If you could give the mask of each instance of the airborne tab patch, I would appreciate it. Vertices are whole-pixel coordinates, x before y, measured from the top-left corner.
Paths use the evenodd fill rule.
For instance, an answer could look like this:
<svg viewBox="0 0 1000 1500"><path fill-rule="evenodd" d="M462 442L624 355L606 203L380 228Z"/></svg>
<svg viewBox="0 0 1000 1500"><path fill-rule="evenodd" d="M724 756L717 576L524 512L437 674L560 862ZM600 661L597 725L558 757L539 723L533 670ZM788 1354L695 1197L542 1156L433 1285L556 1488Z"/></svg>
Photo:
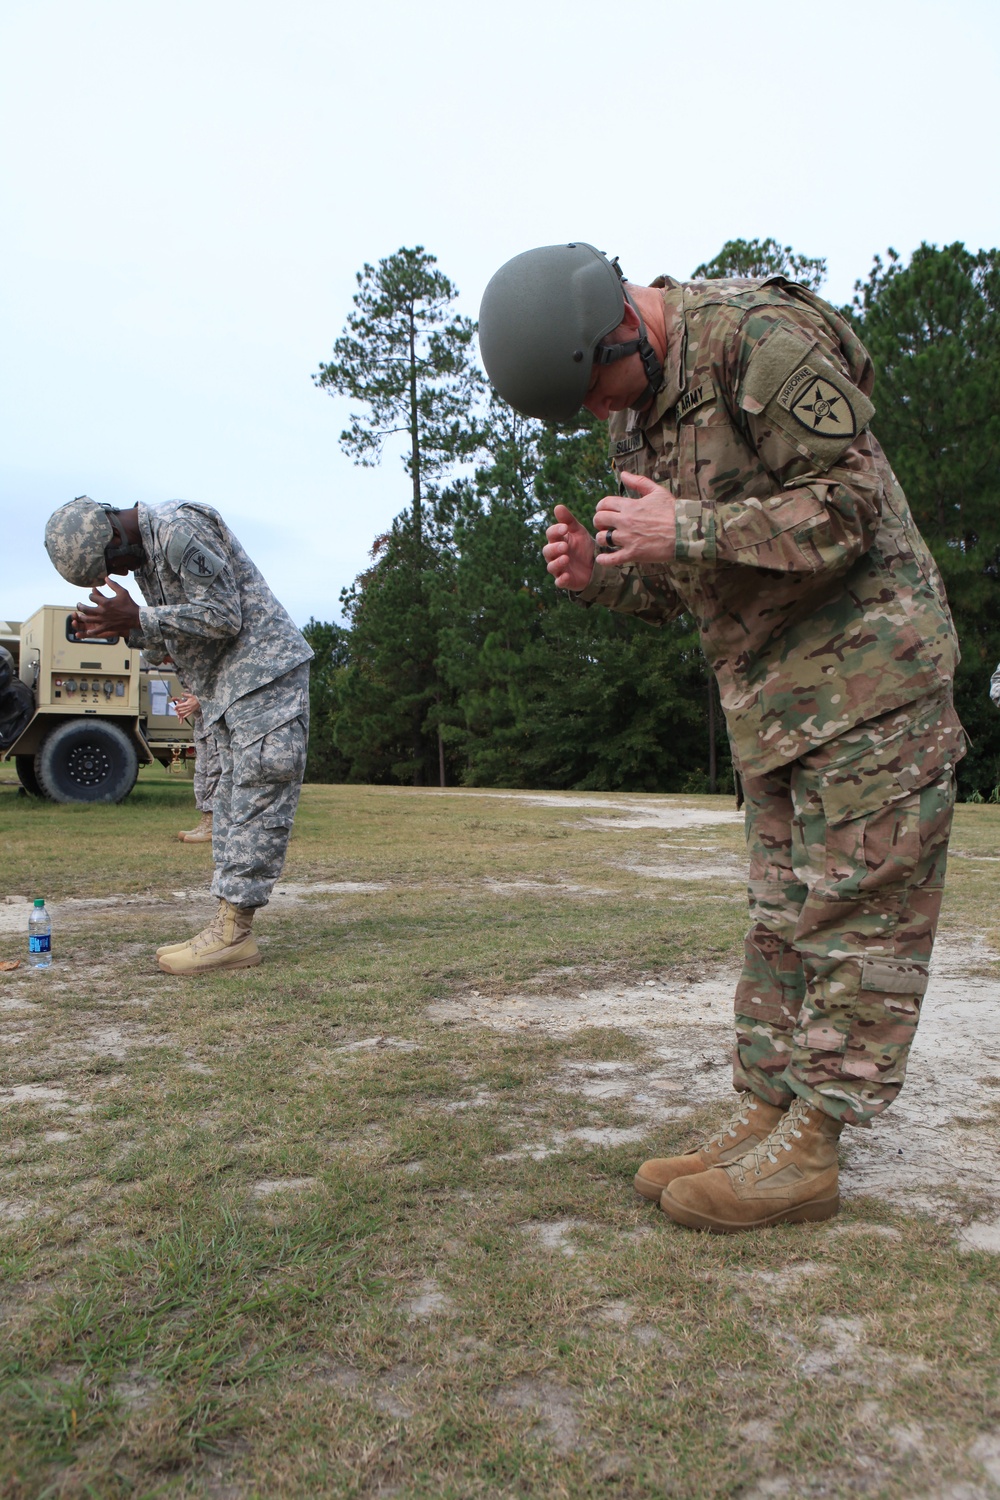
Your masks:
<svg viewBox="0 0 1000 1500"><path fill-rule="evenodd" d="M679 421L690 412L714 397L715 389L713 383L705 381L698 384L684 394L676 404L675 409L675 421Z"/></svg>
<svg viewBox="0 0 1000 1500"><path fill-rule="evenodd" d="M853 438L857 431L854 411L846 396L829 381L824 379L808 365L803 365L788 378L777 397L778 404L813 434L824 437Z"/></svg>
<svg viewBox="0 0 1000 1500"><path fill-rule="evenodd" d="M635 430L616 442L615 449L616 457L626 456L640 449L644 443L644 438L641 431Z"/></svg>

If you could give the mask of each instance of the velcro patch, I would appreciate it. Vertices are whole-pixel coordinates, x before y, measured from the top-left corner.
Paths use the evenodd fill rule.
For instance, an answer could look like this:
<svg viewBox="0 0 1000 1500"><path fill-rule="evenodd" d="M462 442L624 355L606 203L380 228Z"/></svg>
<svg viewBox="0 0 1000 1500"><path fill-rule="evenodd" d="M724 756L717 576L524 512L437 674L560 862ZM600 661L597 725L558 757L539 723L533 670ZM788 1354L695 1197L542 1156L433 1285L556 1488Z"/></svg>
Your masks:
<svg viewBox="0 0 1000 1500"><path fill-rule="evenodd" d="M615 457L625 456L639 450L644 445L644 438L641 431L636 430L619 439L615 445Z"/></svg>
<svg viewBox="0 0 1000 1500"><path fill-rule="evenodd" d="M186 575L194 581L212 581L224 567L224 561L186 528L174 526L170 531L165 548L166 562L174 573Z"/></svg>
<svg viewBox="0 0 1000 1500"><path fill-rule="evenodd" d="M779 404L787 410L796 392L800 390L803 381L817 378L817 373L810 365L805 364L792 374L785 383L778 396Z"/></svg>
<svg viewBox="0 0 1000 1500"><path fill-rule="evenodd" d="M846 395L808 365L803 365L788 378L777 397L778 404L808 431L822 437L852 439L857 432L854 410Z"/></svg>
<svg viewBox="0 0 1000 1500"><path fill-rule="evenodd" d="M207 582L215 578L224 566L223 561L198 541L192 540L185 550L182 558L180 572L185 573L196 581Z"/></svg>
<svg viewBox="0 0 1000 1500"><path fill-rule="evenodd" d="M739 406L753 417L766 416L802 455L808 456L820 473L826 472L870 421L875 409L868 398L837 365L826 358L821 347L798 330L780 326L763 338L752 352L738 397Z"/></svg>
<svg viewBox="0 0 1000 1500"><path fill-rule="evenodd" d="M711 381L703 381L684 394L676 404L675 409L675 421L679 421L689 413L715 396L715 388Z"/></svg>
<svg viewBox="0 0 1000 1500"><path fill-rule="evenodd" d="M225 567L225 563L199 541L193 541L186 548L180 562L180 571L187 574L202 583L206 583Z"/></svg>
<svg viewBox="0 0 1000 1500"><path fill-rule="evenodd" d="M868 991L919 996L925 993L929 982L928 975L922 968L899 961L895 962L865 958L862 966L861 989Z"/></svg>

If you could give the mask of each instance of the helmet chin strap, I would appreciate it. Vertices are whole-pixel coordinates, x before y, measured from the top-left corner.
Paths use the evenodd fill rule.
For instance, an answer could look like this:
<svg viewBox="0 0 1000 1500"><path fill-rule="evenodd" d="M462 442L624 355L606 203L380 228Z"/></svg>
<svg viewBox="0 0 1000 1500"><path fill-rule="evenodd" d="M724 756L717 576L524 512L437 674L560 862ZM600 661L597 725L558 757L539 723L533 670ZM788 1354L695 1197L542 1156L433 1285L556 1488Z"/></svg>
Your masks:
<svg viewBox="0 0 1000 1500"><path fill-rule="evenodd" d="M621 279L623 296L636 315L639 326L636 339L611 345L599 344L594 353L594 364L600 366L608 365L636 353L640 356L647 382L646 387L630 409L642 411L656 395L663 381L663 367L648 338L646 326L639 310L626 288L623 274L616 258L611 263Z"/></svg>
<svg viewBox="0 0 1000 1500"><path fill-rule="evenodd" d="M109 573L127 571L140 568L145 564L145 553L141 543L133 543L127 538L118 518L118 510L104 503L103 508L114 533L112 541L105 549L105 560ZM127 564L127 568L113 567L112 563Z"/></svg>

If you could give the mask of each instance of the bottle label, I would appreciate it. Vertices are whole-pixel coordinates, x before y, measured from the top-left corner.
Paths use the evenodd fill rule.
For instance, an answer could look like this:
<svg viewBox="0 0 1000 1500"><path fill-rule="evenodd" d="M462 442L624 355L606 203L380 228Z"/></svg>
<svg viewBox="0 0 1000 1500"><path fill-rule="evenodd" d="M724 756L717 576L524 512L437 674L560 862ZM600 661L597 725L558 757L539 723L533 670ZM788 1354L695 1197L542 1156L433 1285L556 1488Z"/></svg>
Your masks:
<svg viewBox="0 0 1000 1500"><path fill-rule="evenodd" d="M29 953L33 954L40 953L49 953L51 950L51 934L31 934L29 937Z"/></svg>

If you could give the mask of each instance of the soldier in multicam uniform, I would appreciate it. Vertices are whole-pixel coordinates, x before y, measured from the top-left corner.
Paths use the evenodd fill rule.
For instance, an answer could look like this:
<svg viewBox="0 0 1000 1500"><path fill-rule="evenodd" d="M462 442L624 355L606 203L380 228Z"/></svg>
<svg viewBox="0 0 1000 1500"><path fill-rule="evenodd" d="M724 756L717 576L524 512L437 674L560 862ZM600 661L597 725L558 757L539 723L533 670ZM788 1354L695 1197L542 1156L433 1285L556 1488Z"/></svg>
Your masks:
<svg viewBox="0 0 1000 1500"><path fill-rule="evenodd" d="M156 950L160 969L182 975L257 965L262 960L251 928L256 909L266 903L283 865L306 763L311 649L223 519L208 505L179 501L121 511L81 497L57 509L46 524L45 543L52 562L64 578L80 587L91 586L91 606L79 605L74 624L81 637L121 634L156 662L169 657L199 698L205 724L213 730L222 764L214 801L212 893L220 898L214 922L194 937ZM140 607L107 574L134 572L147 607ZM114 598L97 592L107 582Z"/></svg>
<svg viewBox="0 0 1000 1500"><path fill-rule="evenodd" d="M199 700L195 694L185 691L183 696L172 701L179 719L191 721L195 751L195 764L193 780L193 791L196 808L201 816L195 828L179 832L176 837L184 843L208 843L212 842L214 796L221 776L222 766L213 728L205 724Z"/></svg>
<svg viewBox="0 0 1000 1500"><path fill-rule="evenodd" d="M479 337L486 367L498 393L525 415L566 422L583 406L609 423L611 457L621 488L597 505L594 537L560 505L543 553L555 582L583 605L602 604L658 624L688 610L717 677L736 766L744 789L750 865L750 924L735 1002L734 1080L739 1106L717 1134L686 1155L643 1163L635 1185L679 1224L718 1232L830 1217L839 1207L837 1141L844 1125L866 1126L899 1095L924 993L941 899L963 732L951 699L958 647L939 572L914 523L902 489L871 430L873 373L870 358L849 324L814 293L783 278L632 285L595 247L579 243L529 251L504 265L485 290Z"/></svg>

